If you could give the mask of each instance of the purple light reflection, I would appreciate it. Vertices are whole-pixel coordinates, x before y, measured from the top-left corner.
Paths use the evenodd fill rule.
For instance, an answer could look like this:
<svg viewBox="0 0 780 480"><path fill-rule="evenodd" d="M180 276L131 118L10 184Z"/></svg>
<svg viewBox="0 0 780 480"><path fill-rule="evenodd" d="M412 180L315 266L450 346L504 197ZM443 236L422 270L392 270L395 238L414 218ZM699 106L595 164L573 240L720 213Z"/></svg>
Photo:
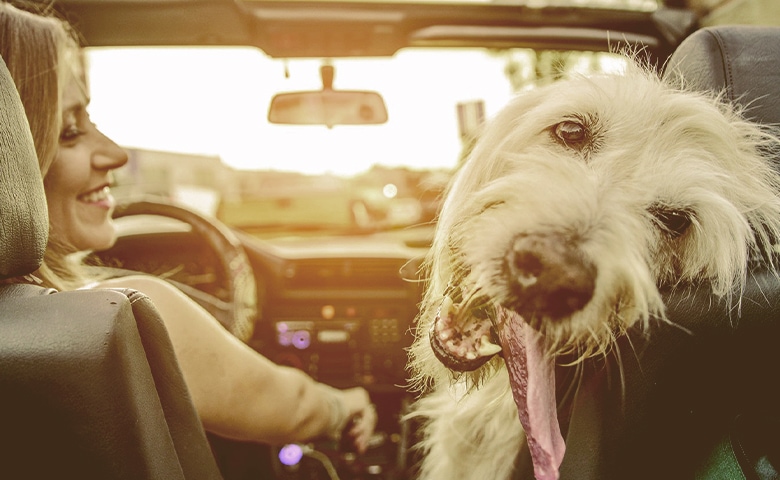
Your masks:
<svg viewBox="0 0 780 480"><path fill-rule="evenodd" d="M296 444L288 444L281 448L279 452L278 457L281 463L287 466L293 466L298 464L301 460L303 456L303 450L300 445Z"/></svg>
<svg viewBox="0 0 780 480"><path fill-rule="evenodd" d="M311 336L309 332L305 330L301 330L295 332L292 338L292 342L293 346L301 350L305 349L309 347L311 343Z"/></svg>

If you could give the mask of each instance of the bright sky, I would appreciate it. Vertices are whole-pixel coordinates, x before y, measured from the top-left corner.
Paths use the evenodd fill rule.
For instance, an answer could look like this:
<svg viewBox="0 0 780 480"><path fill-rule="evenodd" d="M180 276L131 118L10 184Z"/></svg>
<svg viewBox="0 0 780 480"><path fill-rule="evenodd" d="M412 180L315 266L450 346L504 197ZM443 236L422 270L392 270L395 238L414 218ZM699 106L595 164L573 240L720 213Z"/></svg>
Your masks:
<svg viewBox="0 0 780 480"><path fill-rule="evenodd" d="M266 121L268 105L273 94L284 90L317 89L321 87L318 60L291 60L287 66L290 78L285 78L285 64L253 49L134 49L91 49L89 55L92 102L90 108L91 116L101 130L123 146L220 156L225 163L235 168L288 170L316 173L354 174L365 170L375 163L389 166L408 165L415 167L452 167L457 160L460 149L456 112L456 103L480 99L485 101L487 115L491 115L511 97L511 88L504 73L505 61L476 50L469 53L401 51L392 59L335 60L335 88L377 90L383 95L388 106L390 120L386 125L353 127L287 126L269 125Z"/></svg>

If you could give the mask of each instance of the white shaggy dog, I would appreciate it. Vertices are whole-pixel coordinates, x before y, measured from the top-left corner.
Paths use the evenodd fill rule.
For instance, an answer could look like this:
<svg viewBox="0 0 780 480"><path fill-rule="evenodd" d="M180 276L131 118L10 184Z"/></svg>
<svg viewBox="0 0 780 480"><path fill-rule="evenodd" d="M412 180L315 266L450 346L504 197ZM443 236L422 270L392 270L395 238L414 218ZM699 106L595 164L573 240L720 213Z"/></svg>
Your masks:
<svg viewBox="0 0 780 480"><path fill-rule="evenodd" d="M780 236L780 181L766 157L778 151L778 141L770 133L742 119L740 112L714 98L674 89L643 68L631 66L625 74L573 78L521 94L486 126L468 159L450 185L427 266L429 276L410 361L416 385L425 391L411 414L423 420L421 477L433 480L510 478L521 443L527 441L537 479L555 479L566 448L557 422L554 369L556 356L565 353L579 359L608 352L616 337L636 323L664 317L664 305L657 286L708 280L714 293L737 305L750 261L770 262L772 245Z"/></svg>

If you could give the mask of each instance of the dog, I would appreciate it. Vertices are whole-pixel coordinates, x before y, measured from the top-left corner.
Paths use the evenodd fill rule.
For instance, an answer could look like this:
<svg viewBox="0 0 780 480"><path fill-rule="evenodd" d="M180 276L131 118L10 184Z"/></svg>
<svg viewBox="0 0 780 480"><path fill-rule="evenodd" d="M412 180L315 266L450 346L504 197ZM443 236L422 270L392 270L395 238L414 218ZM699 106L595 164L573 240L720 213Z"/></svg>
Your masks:
<svg viewBox="0 0 780 480"><path fill-rule="evenodd" d="M425 269L425 290L409 360L413 385L424 393L414 403L410 417L421 421L421 478L430 480L459 479L509 479L518 453L526 441L537 479L555 479L566 448L557 422L554 367L563 354L578 361L608 353L618 337L634 326L646 326L651 318L665 319L660 286L708 282L714 294L738 305L750 262L763 262L773 268L773 245L780 236L780 179L767 158L780 152L780 142L771 130L744 120L740 109L717 96L698 93L663 82L653 70L632 60L623 73L572 77L520 94L485 125L473 149L448 186Z"/></svg>

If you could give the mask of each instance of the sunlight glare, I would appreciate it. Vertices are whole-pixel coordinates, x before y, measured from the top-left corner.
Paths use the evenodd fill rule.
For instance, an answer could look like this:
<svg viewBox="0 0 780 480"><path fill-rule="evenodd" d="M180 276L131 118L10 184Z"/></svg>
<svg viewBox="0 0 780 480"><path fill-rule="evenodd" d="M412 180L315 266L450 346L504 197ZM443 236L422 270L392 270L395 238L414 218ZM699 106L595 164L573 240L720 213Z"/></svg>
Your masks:
<svg viewBox="0 0 780 480"><path fill-rule="evenodd" d="M488 117L512 96L510 84L503 74L504 62L481 51L401 51L391 58L355 59L336 59L334 88L376 90L385 97L390 118L387 124L378 126L283 126L267 124L266 117L271 96L279 91L320 89L319 59L296 59L287 62L271 59L258 50L247 48L93 48L88 50L92 102L90 108L92 118L106 134L125 147L219 156L225 164L237 169L264 169L349 175L365 171L375 164L391 167L405 165L414 168L449 168L455 165L461 150L455 106L462 101L485 100Z"/></svg>

